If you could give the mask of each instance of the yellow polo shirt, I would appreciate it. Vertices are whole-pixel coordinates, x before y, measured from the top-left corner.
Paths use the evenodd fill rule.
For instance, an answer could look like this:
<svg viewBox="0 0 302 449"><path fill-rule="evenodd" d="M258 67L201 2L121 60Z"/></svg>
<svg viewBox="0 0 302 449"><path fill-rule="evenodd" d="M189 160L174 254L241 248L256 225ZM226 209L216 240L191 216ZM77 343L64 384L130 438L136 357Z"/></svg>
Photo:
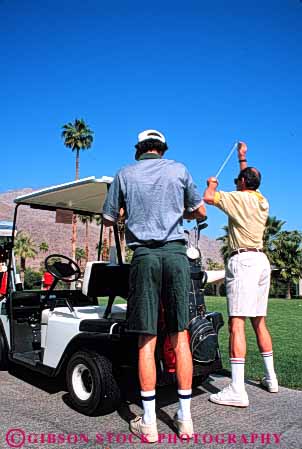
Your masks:
<svg viewBox="0 0 302 449"><path fill-rule="evenodd" d="M269 204L265 197L258 191L246 190L242 191L225 192L221 191L215 193L214 204L228 215L229 220L228 224L229 228L229 250L232 251L239 248L254 248L263 249L263 235L269 211Z"/></svg>

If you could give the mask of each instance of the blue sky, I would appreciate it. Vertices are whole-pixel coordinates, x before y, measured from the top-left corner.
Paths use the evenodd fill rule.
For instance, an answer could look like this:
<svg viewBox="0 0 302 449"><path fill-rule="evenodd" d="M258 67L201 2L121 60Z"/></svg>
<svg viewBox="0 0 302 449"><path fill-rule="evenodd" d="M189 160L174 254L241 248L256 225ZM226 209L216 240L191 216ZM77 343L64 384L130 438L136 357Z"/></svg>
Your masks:
<svg viewBox="0 0 302 449"><path fill-rule="evenodd" d="M80 177L114 175L119 167L133 161L137 133L146 128L157 128L165 133L169 146L167 157L184 162L191 172L199 188L203 191L207 177L214 175L236 139L245 140L249 146L248 162L259 168L263 176L262 192L270 199L271 214L287 221L286 229L301 229L301 208L298 200L301 195L302 89L302 2L298 0L229 0L145 1L57 0L0 0L0 66L1 166L0 191L29 187L38 188L73 180L75 171L74 153L64 147L61 137L61 127L65 123L82 117L95 132L94 144L90 150L81 154ZM205 234L212 237L218 237L227 218L219 211L208 207L209 226ZM233 190L233 180L239 169L234 155L220 177L220 189Z"/></svg>

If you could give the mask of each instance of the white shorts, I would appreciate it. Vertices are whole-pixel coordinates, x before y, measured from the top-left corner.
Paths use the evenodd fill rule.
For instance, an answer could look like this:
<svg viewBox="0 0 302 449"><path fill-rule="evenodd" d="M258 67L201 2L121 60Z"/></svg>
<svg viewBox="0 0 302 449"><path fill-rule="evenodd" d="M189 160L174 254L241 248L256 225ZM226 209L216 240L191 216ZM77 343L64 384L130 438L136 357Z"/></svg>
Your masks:
<svg viewBox="0 0 302 449"><path fill-rule="evenodd" d="M242 316L247 317L266 316L270 283L270 277L271 271L270 264L266 255L261 252L243 252L233 256L228 260L226 272L226 290L228 306L228 312L229 316Z"/></svg>

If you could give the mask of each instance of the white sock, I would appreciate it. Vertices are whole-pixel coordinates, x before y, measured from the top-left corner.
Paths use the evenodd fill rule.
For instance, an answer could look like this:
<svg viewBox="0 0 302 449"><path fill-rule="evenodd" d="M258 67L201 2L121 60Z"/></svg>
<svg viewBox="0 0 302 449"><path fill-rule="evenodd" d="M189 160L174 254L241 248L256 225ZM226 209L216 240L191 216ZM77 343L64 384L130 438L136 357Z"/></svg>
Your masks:
<svg viewBox="0 0 302 449"><path fill-rule="evenodd" d="M178 418L183 421L192 419L191 418L191 409L190 411L191 402L192 390L191 389L187 390L177 390L178 394L179 404L179 408L177 414Z"/></svg>
<svg viewBox="0 0 302 449"><path fill-rule="evenodd" d="M244 378L245 358L230 358L231 367L232 383L234 390L239 392L245 390Z"/></svg>
<svg viewBox="0 0 302 449"><path fill-rule="evenodd" d="M266 378L271 380L276 378L276 374L274 368L273 355L273 351L269 351L271 352L262 352L261 354L263 358L265 373Z"/></svg>
<svg viewBox="0 0 302 449"><path fill-rule="evenodd" d="M143 418L143 422L148 425L156 422L155 401L155 390L150 390L152 391L141 391L141 398L143 406L144 411Z"/></svg>

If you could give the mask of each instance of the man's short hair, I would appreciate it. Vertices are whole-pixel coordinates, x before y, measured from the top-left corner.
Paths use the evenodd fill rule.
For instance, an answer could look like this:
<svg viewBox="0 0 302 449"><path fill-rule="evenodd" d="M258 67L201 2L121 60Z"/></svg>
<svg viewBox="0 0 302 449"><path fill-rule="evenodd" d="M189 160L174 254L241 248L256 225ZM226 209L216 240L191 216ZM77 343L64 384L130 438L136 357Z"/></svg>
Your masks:
<svg viewBox="0 0 302 449"><path fill-rule="evenodd" d="M153 149L163 154L168 148L167 144L162 142L159 140L150 138L141 142L138 142L135 146L136 150L135 159L138 160L141 155Z"/></svg>
<svg viewBox="0 0 302 449"><path fill-rule="evenodd" d="M238 176L239 181L240 180L244 177L246 187L251 190L257 190L259 187L261 183L261 174L256 168L252 167L246 167L245 169L241 170Z"/></svg>

